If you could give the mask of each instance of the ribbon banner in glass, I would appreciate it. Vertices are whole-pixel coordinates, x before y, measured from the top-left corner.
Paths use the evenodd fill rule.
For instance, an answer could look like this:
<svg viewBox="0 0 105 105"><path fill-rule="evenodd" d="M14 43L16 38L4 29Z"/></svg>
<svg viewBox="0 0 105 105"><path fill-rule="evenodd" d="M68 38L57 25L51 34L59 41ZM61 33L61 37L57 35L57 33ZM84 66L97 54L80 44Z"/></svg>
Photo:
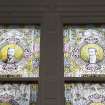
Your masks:
<svg viewBox="0 0 105 105"><path fill-rule="evenodd" d="M39 76L39 72L40 54L40 30L38 26L0 26L0 76L4 77L8 75L8 76L13 77L37 77Z"/></svg>
<svg viewBox="0 0 105 105"><path fill-rule="evenodd" d="M72 26L65 26L64 29L64 62L64 77L77 77L94 76L104 76L105 74L105 26Z"/></svg>

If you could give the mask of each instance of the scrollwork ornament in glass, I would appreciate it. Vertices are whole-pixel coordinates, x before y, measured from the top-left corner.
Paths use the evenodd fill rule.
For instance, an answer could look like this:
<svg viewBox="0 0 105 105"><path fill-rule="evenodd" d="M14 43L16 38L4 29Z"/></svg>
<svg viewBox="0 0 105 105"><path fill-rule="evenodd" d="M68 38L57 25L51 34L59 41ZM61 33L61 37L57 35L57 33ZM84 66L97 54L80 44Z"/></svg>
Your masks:
<svg viewBox="0 0 105 105"><path fill-rule="evenodd" d="M89 83L73 83L75 84L71 83L73 84L65 84L65 98L66 102L65 100L65 105L105 105L105 84L103 83L100 84L96 83L91 84Z"/></svg>
<svg viewBox="0 0 105 105"><path fill-rule="evenodd" d="M105 74L105 26L88 26L83 25L85 26L65 26L64 29L64 51L64 77L74 77L91 76L104 76Z"/></svg>
<svg viewBox="0 0 105 105"><path fill-rule="evenodd" d="M0 76L8 75L12 77L12 76L21 77L37 77L39 76L39 72L40 56L40 31L39 26L16 26L13 25L9 26L0 26Z"/></svg>
<svg viewBox="0 0 105 105"><path fill-rule="evenodd" d="M36 84L0 84L0 105L36 105L37 101L38 89L38 85Z"/></svg>

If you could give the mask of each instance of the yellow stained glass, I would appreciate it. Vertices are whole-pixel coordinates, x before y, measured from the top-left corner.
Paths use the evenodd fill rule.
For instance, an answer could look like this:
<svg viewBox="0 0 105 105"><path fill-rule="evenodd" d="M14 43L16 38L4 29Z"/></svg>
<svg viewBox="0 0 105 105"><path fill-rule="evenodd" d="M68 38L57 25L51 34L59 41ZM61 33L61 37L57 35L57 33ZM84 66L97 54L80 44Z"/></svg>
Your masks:
<svg viewBox="0 0 105 105"><path fill-rule="evenodd" d="M23 58L24 54L24 53L23 49L19 46L15 44L10 44L5 46L1 49L0 54L0 59L3 61L7 60L8 50L10 49L14 49L14 55L16 59L17 60L21 60Z"/></svg>
<svg viewBox="0 0 105 105"><path fill-rule="evenodd" d="M13 25L9 26L1 26L0 29L0 76L3 77L7 77L5 76L12 77L39 77L39 73L40 55L40 31L39 26L35 25L36 26L16 26Z"/></svg>
<svg viewBox="0 0 105 105"><path fill-rule="evenodd" d="M91 103L90 105L105 105L105 104L101 103L97 103L99 102L95 103Z"/></svg>
<svg viewBox="0 0 105 105"><path fill-rule="evenodd" d="M100 61L102 61L104 58L104 52L103 48L96 44L86 44L88 45L83 45L85 46L81 47L80 53L80 57L85 61L88 62L89 60L89 54L88 50L92 48L95 48L96 50L96 56L97 62Z"/></svg>
<svg viewBox="0 0 105 105"><path fill-rule="evenodd" d="M100 26L90 25L92 26L87 25L73 26L69 25L64 27L63 35L64 47L63 52L64 50L64 77L80 77L97 76L105 76L105 26Z"/></svg>

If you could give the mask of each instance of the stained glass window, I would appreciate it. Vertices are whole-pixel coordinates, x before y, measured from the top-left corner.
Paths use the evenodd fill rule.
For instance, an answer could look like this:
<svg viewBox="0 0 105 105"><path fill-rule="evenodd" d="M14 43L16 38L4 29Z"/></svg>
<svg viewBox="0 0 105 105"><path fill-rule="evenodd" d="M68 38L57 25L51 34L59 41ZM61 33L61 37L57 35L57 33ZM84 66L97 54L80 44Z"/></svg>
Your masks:
<svg viewBox="0 0 105 105"><path fill-rule="evenodd" d="M2 77L7 75L13 77L11 76L22 77L37 77L39 76L39 72L40 54L40 31L39 26L0 26L0 76L2 76Z"/></svg>
<svg viewBox="0 0 105 105"><path fill-rule="evenodd" d="M64 29L64 34L63 32L64 40L64 77L73 77L96 76L104 76L105 74L105 26L91 26L85 25L87 26L65 26Z"/></svg>
<svg viewBox="0 0 105 105"><path fill-rule="evenodd" d="M0 105L36 105L37 98L38 92L38 85L36 84L0 84Z"/></svg>
<svg viewBox="0 0 105 105"><path fill-rule="evenodd" d="M65 105L105 105L105 84L103 83L99 84L99 83L92 84L88 83L83 83L85 84L81 83L77 83L73 84L73 83L71 84L65 84Z"/></svg>

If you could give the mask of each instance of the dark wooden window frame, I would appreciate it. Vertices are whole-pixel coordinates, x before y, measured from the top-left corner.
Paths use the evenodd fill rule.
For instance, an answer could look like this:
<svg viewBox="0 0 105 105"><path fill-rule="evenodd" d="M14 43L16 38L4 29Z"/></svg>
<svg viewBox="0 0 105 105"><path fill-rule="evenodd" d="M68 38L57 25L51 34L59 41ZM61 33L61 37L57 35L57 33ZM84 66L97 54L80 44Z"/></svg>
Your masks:
<svg viewBox="0 0 105 105"><path fill-rule="evenodd" d="M105 22L105 0L66 0L68 1L62 0L10 0L0 0L0 24L3 25L13 25L11 24L18 25L34 25L39 24L40 26L41 31L40 52L40 77L38 78L18 78L12 79L0 78L0 84L1 82L10 83L38 83L39 85L39 90L38 101L37 105L64 105L64 83L76 83L80 82L81 83L100 82L104 83L105 81L105 77L101 77L85 78L87 77L81 78L64 78L64 60L63 55L64 57L63 50L63 26L66 24L70 25L87 24L93 23L94 24L104 24Z"/></svg>

